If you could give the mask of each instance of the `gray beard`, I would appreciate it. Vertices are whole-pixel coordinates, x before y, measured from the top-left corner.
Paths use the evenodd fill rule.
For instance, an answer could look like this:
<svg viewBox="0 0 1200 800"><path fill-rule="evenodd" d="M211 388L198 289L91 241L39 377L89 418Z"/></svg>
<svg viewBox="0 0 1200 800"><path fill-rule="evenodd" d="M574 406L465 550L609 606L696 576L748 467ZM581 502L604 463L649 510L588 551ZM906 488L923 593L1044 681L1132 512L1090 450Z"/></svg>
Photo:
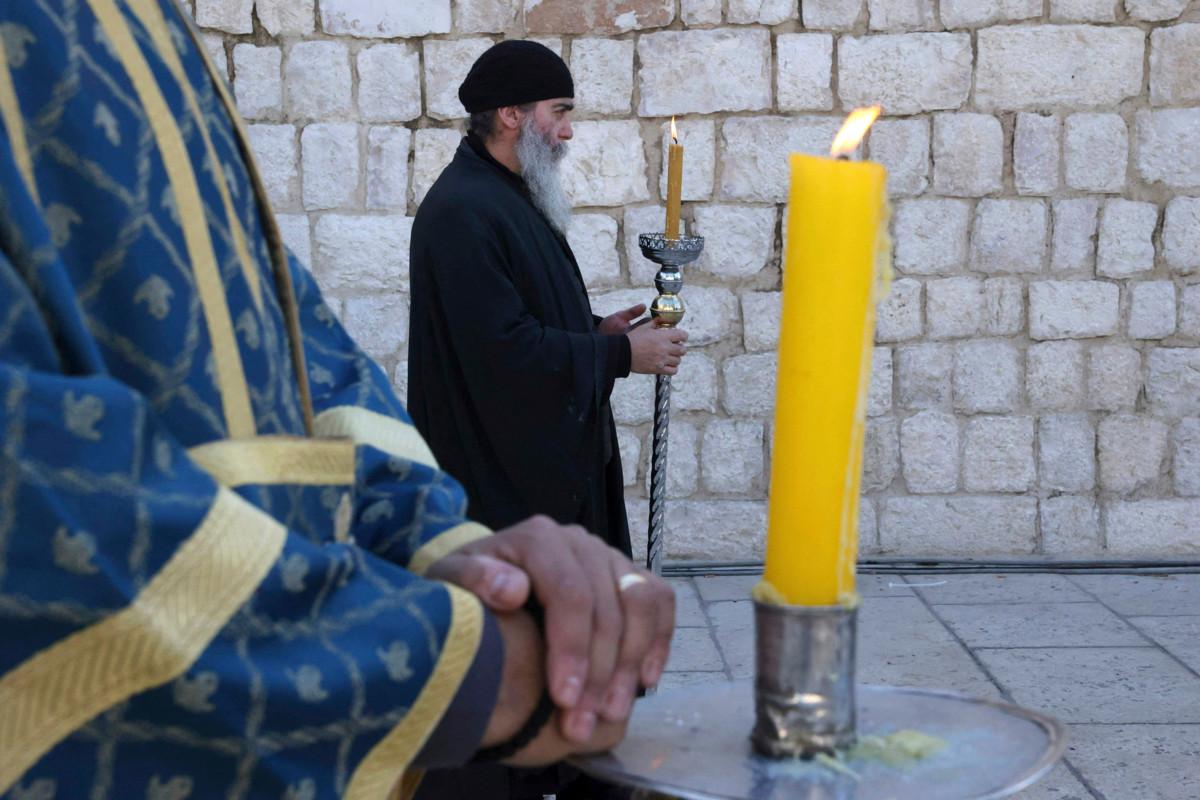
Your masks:
<svg viewBox="0 0 1200 800"><path fill-rule="evenodd" d="M530 191L534 204L561 235L565 236L570 222L571 214L571 204L561 184L559 168L562 159L566 154L567 148L564 142L550 143L545 136L537 130L532 115L528 115L523 119L521 132L516 144L516 154L521 166L521 173Z"/></svg>

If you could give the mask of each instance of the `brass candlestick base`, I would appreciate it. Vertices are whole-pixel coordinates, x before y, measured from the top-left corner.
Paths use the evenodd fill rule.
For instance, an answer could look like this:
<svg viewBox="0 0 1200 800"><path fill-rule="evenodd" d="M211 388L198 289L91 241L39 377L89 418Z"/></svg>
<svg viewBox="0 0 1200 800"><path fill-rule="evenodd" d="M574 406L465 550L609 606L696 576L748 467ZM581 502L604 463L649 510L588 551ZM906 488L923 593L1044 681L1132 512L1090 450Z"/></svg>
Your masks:
<svg viewBox="0 0 1200 800"><path fill-rule="evenodd" d="M750 739L758 752L770 758L806 758L851 747L856 741L855 657L857 609L840 606L807 607L775 605L754 600L756 656L755 723Z"/></svg>
<svg viewBox="0 0 1200 800"><path fill-rule="evenodd" d="M639 235L639 244L644 256L660 266L654 283L660 294L651 305L651 315L665 326L674 327L682 321L685 313L683 302L678 296L683 284L680 267L697 259L703 250L704 237L686 236L670 240L660 233ZM646 565L654 574L661 575L666 491L666 472L671 376L657 375L656 382L649 516Z"/></svg>

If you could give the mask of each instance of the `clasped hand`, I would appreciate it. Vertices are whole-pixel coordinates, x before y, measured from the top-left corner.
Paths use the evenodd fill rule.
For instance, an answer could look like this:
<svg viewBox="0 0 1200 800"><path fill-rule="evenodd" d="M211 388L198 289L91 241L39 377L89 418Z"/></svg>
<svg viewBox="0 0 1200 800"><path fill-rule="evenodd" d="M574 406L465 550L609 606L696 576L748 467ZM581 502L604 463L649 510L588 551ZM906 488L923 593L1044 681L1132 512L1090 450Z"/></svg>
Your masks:
<svg viewBox="0 0 1200 800"><path fill-rule="evenodd" d="M532 592L545 610L546 680L550 695L560 710L558 721L563 738L582 745L589 744L599 725L618 723L623 731L639 686L653 687L660 678L667 659L674 626L675 596L664 580L634 566L625 556L579 526L564 526L539 515L458 549L433 565L426 576L452 582L476 594L492 610L501 614L521 609ZM620 578L634 571L647 579L619 589Z"/></svg>

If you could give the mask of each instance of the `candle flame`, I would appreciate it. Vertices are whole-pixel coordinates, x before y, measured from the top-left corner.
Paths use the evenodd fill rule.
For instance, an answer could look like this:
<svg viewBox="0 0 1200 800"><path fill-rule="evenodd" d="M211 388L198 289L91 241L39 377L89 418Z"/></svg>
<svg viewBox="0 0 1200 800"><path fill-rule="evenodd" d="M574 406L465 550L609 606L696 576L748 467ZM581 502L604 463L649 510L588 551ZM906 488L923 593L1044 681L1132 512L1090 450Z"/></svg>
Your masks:
<svg viewBox="0 0 1200 800"><path fill-rule="evenodd" d="M678 144L678 135L675 121L675 117L673 115L671 122L671 136L673 144Z"/></svg>
<svg viewBox="0 0 1200 800"><path fill-rule="evenodd" d="M830 155L835 157L849 154L859 147L868 130L881 112L881 107L877 105L871 107L855 109L850 113L836 137L830 151Z"/></svg>

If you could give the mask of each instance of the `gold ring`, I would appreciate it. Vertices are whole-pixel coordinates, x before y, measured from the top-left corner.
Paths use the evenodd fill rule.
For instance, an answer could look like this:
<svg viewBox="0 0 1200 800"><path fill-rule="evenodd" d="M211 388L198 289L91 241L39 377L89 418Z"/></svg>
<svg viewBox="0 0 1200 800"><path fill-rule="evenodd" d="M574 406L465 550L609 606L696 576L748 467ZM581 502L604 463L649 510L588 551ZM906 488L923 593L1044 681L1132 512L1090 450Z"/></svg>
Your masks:
<svg viewBox="0 0 1200 800"><path fill-rule="evenodd" d="M646 582L646 578L642 575L637 573L632 572L624 575L618 580L618 587L619 591L624 591L633 586Z"/></svg>

